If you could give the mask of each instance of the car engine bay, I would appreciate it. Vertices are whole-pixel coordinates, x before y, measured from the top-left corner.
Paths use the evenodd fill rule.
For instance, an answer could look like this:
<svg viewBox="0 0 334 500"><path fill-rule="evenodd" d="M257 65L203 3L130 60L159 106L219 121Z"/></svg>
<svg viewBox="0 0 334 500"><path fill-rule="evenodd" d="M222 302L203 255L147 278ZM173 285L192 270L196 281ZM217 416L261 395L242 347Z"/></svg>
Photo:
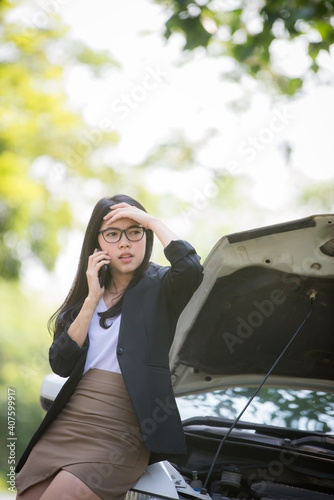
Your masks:
<svg viewBox="0 0 334 500"><path fill-rule="evenodd" d="M334 436L325 437L317 433L287 429L282 429L254 424L240 423L232 432L224 444L209 477L208 473L221 440L228 431L231 421L215 417L198 418L192 418L184 423L188 451L187 456L171 461L176 470L180 473L185 481L197 493L196 498L210 498L214 500L230 500L234 499L253 500L267 500L271 499L284 500L308 499L313 500L327 500L334 499ZM175 481L180 498L187 498L189 494L184 494Z"/></svg>

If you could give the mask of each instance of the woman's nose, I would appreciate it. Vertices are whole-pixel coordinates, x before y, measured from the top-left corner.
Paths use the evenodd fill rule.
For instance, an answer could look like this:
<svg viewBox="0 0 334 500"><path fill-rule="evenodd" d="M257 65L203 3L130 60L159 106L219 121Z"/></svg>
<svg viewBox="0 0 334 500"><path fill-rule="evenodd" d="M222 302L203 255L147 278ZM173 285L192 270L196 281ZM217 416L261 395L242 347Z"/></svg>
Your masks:
<svg viewBox="0 0 334 500"><path fill-rule="evenodd" d="M127 238L125 234L126 233L123 233L119 241L119 246L122 247L128 247L130 246L130 242Z"/></svg>

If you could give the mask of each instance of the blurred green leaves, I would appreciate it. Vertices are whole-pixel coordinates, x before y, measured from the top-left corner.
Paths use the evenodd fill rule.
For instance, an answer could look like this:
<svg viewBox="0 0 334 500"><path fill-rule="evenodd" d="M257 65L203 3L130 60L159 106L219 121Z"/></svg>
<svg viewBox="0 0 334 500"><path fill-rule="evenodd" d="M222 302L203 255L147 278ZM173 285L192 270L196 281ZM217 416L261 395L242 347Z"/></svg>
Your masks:
<svg viewBox="0 0 334 500"><path fill-rule="evenodd" d="M333 21L334 11L333 2L326 0L252 0L209 0L204 2L189 0L156 0L158 4L163 4L171 14L165 25L165 36L168 40L173 34L182 34L185 39L183 49L188 52L203 47L211 56L232 58L235 64L235 70L225 75L239 82L243 74L249 74L254 78L262 80L282 94L293 96L300 89L310 73L317 73L319 69L318 57L321 51L329 52L334 40L334 25ZM277 40L292 41L297 39L303 42L310 57L309 68L298 78L280 73L275 66L272 53L272 43Z"/></svg>
<svg viewBox="0 0 334 500"><path fill-rule="evenodd" d="M91 161L92 152L118 140L117 134L111 130L94 130L84 122L78 111L71 108L64 88L66 71L75 65L85 65L97 76L104 67L116 64L106 52L93 52L82 44L71 40L67 29L56 15L43 13L43 27L37 27L37 15L15 15L15 5L8 2L0 2L1 33L0 71L0 277L8 279L18 279L22 262L28 259L37 260L51 271L59 250L58 227L71 228L72 210L63 190L65 184L81 177L86 179L93 176Z"/></svg>
<svg viewBox="0 0 334 500"><path fill-rule="evenodd" d="M39 404L39 391L44 375L50 372L48 361L48 350L51 340L47 332L46 323L53 310L52 306L42 297L35 292L30 292L30 295L23 294L18 284L13 282L9 283L0 279L1 325L0 372L0 431L4 443L8 435L7 410L7 392L9 387L15 391L15 415L16 459L18 460L43 417L44 413ZM0 450L0 489L7 490L6 475L9 471L8 458L8 449L3 445Z"/></svg>

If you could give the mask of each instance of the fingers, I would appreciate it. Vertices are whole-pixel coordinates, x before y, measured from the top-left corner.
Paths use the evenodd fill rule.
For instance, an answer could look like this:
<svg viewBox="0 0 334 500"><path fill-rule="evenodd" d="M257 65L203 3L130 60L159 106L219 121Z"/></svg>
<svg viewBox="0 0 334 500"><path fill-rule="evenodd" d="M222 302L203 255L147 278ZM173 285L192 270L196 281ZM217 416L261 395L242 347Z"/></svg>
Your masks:
<svg viewBox="0 0 334 500"><path fill-rule="evenodd" d="M137 208L132 206L124 202L122 203L121 203L110 206L110 212L102 219L107 220L110 218L120 209L126 209Z"/></svg>
<svg viewBox="0 0 334 500"><path fill-rule="evenodd" d="M126 203L120 203L110 207L110 212L103 218L109 225L121 218L128 218L132 219L136 222L140 223L146 226L148 220L150 216L145 212L134 206L130 205Z"/></svg>
<svg viewBox="0 0 334 500"><path fill-rule="evenodd" d="M96 268L99 269L105 264L109 264L110 262L110 258L106 251L99 250L95 249L93 254L89 257L88 266L88 270L90 267L92 271Z"/></svg>
<svg viewBox="0 0 334 500"><path fill-rule="evenodd" d="M86 274L88 283L89 291L94 294L95 292L99 293L101 288L98 279L98 273L102 266L106 264L106 265L110 265L110 257L108 256L106 251L100 251L95 249L93 254L88 258L88 264Z"/></svg>
<svg viewBox="0 0 334 500"><path fill-rule="evenodd" d="M126 217L129 216L124 214L133 213L133 209L137 208L132 206L131 206L126 203L119 203L121 204L117 204L110 207L110 212L102 219L106 220L115 219L122 217ZM120 214L122 214L118 217L116 216Z"/></svg>

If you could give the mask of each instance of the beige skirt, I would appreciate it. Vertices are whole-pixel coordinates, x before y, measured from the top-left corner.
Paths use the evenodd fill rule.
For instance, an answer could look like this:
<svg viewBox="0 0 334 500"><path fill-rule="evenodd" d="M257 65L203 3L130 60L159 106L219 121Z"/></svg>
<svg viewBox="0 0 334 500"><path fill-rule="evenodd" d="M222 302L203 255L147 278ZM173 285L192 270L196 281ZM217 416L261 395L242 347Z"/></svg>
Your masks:
<svg viewBox="0 0 334 500"><path fill-rule="evenodd" d="M138 480L147 466L150 454L143 442L136 417L121 374L96 369L92 369L84 374L70 399L56 418L48 427L30 454L25 464L16 478L16 487L20 494L28 488L52 476L61 470L69 471L80 479L97 495L103 500L115 499L120 500L124 498L127 492Z"/></svg>

